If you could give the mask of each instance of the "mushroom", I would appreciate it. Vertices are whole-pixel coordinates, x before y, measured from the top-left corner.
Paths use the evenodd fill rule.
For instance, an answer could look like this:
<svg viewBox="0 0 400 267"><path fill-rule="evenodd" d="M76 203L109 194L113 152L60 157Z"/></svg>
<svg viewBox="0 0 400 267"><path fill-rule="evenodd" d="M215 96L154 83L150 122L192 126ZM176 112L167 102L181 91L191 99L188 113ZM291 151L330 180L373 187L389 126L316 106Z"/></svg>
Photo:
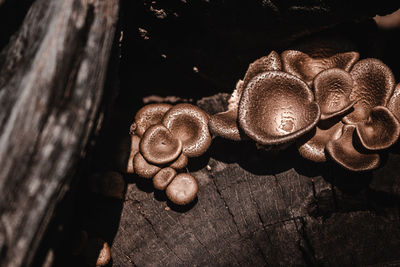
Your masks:
<svg viewBox="0 0 400 267"><path fill-rule="evenodd" d="M151 164L147 162L140 152L138 152L135 156L133 162L135 173L141 177L146 178L152 178L161 168L157 166Z"/></svg>
<svg viewBox="0 0 400 267"><path fill-rule="evenodd" d="M395 88L393 94L390 99L387 105L387 106L391 112L395 115L398 120L400 121L400 82Z"/></svg>
<svg viewBox="0 0 400 267"><path fill-rule="evenodd" d="M126 167L126 173L134 173L133 159L136 154L139 150L140 137L136 135L132 135L131 138L131 144L130 153Z"/></svg>
<svg viewBox="0 0 400 267"><path fill-rule="evenodd" d="M100 194L104 196L109 197L120 199L123 199L125 187L125 182L121 174L117 172L104 172L106 173L96 174L92 175L89 179L89 187L92 192Z"/></svg>
<svg viewBox="0 0 400 267"><path fill-rule="evenodd" d="M106 242L100 238L92 238L88 240L88 243L86 247L85 255L86 263L90 266L104 266L108 264L111 258L111 251L109 246L107 242Z"/></svg>
<svg viewBox="0 0 400 267"><path fill-rule="evenodd" d="M148 128L153 125L159 123L164 115L172 106L173 105L162 103L158 103L154 104L150 104L143 107L136 113L135 117L135 121L131 126L131 132L133 132L140 137L141 137Z"/></svg>
<svg viewBox="0 0 400 267"><path fill-rule="evenodd" d="M304 136L297 142L298 150L301 156L312 161L317 162L323 162L327 161L325 150L326 145L329 141L338 139L342 133L343 124L340 119L335 119L321 121L318 123L316 129L312 131Z"/></svg>
<svg viewBox="0 0 400 267"><path fill-rule="evenodd" d="M168 167L161 169L153 178L153 184L155 189L160 190L164 190L176 176L178 174L177 173L174 168L169 167Z"/></svg>
<svg viewBox="0 0 400 267"><path fill-rule="evenodd" d="M355 124L363 121L367 119L372 108L376 106L386 106L387 103L393 91L395 83L394 77L392 71L384 63L377 59L370 58L362 60L356 63L350 73L355 83L350 98L356 101L354 105L354 111L343 118L343 121L348 124Z"/></svg>
<svg viewBox="0 0 400 267"><path fill-rule="evenodd" d="M168 186L166 190L166 194L169 199L174 203L178 205L185 205L193 201L197 195L198 189L198 184L195 178L191 175L187 173L181 173L176 176Z"/></svg>
<svg viewBox="0 0 400 267"><path fill-rule="evenodd" d="M173 161L178 158L182 151L182 142L178 139L174 137L171 133L164 125L160 124L156 124L147 129L143 135L139 145L140 151L145 159L150 163L155 164L165 164Z"/></svg>
<svg viewBox="0 0 400 267"><path fill-rule="evenodd" d="M256 60L251 64L250 64L243 81L239 80L233 93L229 101L228 110L224 112L218 113L211 116L209 122L210 131L215 135L223 137L230 140L239 141L245 139L245 137L239 128L237 119L238 115L238 105L242 94L243 88L253 77L260 73L267 71L277 70L281 70L282 64L278 53L272 51L269 55Z"/></svg>
<svg viewBox="0 0 400 267"><path fill-rule="evenodd" d="M314 87L315 99L321 109L321 121L335 116L341 115L350 109L355 102L350 100L350 95L352 91L353 85L353 79L349 73L341 69L336 68L332 68L321 72L314 78L313 87Z"/></svg>
<svg viewBox="0 0 400 267"><path fill-rule="evenodd" d="M298 77L304 81L310 86L311 86L314 77L319 73L324 70L331 68L339 68L349 72L352 67L359 58L359 53L355 52L351 52L341 53L335 55L327 58L313 58L302 52L293 50L288 50L283 52L281 56L283 64L283 70Z"/></svg>
<svg viewBox="0 0 400 267"><path fill-rule="evenodd" d="M394 115L386 107L378 106L371 109L370 113L369 118L365 121L358 123L356 128L358 136L361 142L364 147L370 150L379 150L388 148L396 142L399 136L400 132L400 125L398 121Z"/></svg>
<svg viewBox="0 0 400 267"><path fill-rule="evenodd" d="M188 157L186 156L182 153L181 154L172 164L171 163L169 167L173 168L177 170L182 169L187 166L188 162Z"/></svg>
<svg viewBox="0 0 400 267"><path fill-rule="evenodd" d="M208 126L209 115L198 107L190 104L178 104L169 110L164 116L161 123L171 132L174 137L182 142L182 153L189 157L197 157L204 153L209 147L211 143L211 138Z"/></svg>
<svg viewBox="0 0 400 267"><path fill-rule="evenodd" d="M355 132L356 126L352 125L344 125L343 130L342 136L338 139L329 141L325 148L333 160L343 167L351 171L365 171L374 169L378 167L380 162L380 158L379 154L375 153L369 153L354 145L353 138Z"/></svg>
<svg viewBox="0 0 400 267"><path fill-rule="evenodd" d="M239 125L246 135L261 145L277 145L286 144L292 141L313 129L317 123L320 117L320 109L318 105L314 100L313 94L305 82L290 74L279 71L269 71L257 75L252 79L244 89L243 93L239 106Z"/></svg>

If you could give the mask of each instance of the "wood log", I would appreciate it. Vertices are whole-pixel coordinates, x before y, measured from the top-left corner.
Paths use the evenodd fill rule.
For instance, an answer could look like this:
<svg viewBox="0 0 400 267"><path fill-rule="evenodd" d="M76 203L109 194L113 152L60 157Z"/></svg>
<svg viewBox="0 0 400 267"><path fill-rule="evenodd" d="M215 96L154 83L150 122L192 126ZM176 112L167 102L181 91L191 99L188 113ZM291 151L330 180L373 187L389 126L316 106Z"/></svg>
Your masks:
<svg viewBox="0 0 400 267"><path fill-rule="evenodd" d="M119 0L102 1L94 0L53 1L36 0L30 8L20 29L0 55L0 220L0 261L2 266L14 266L29 265L58 201L68 188L68 182L75 171L76 164L83 154L89 136L97 125L110 52L114 39L119 7Z"/></svg>

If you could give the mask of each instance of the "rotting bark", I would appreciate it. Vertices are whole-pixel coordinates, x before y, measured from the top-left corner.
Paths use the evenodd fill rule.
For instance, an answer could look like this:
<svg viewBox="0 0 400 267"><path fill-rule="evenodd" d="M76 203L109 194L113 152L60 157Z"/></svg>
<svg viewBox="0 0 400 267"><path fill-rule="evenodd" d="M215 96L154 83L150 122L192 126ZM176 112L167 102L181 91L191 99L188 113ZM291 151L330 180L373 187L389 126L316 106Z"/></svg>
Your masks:
<svg viewBox="0 0 400 267"><path fill-rule="evenodd" d="M29 265L58 201L68 188L68 182L75 171L76 163L83 154L89 136L96 126L103 94L103 87L118 16L119 0L96 1L58 1L36 0L28 12L20 29L0 55L0 210L0 263L5 266Z"/></svg>

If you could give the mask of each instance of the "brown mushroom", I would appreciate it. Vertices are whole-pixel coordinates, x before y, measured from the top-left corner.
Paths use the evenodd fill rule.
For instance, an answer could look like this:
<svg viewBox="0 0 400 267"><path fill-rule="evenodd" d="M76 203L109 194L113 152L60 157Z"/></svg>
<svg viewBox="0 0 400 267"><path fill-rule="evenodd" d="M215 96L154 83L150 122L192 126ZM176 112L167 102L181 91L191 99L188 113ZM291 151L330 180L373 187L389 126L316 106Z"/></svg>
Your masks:
<svg viewBox="0 0 400 267"><path fill-rule="evenodd" d="M135 173L141 177L146 178L152 178L161 168L157 166L151 164L147 162L140 152L138 152L135 156L133 162Z"/></svg>
<svg viewBox="0 0 400 267"><path fill-rule="evenodd" d="M278 145L288 143L308 132L315 127L320 117L320 110L318 104L314 101L314 97L312 92L306 84L298 78L290 74L278 71L268 71L260 74L254 77L243 90L243 94L239 106L239 123L241 128L245 134L258 143L262 145Z"/></svg>
<svg viewBox="0 0 400 267"><path fill-rule="evenodd" d="M177 174L177 173L174 168L169 167L168 167L161 169L153 178L153 184L155 189L160 190L164 190L171 182L175 177Z"/></svg>
<svg viewBox="0 0 400 267"><path fill-rule="evenodd" d="M198 107L190 104L178 104L169 110L165 115L162 121L163 125L171 132L173 136L182 142L182 152L188 157L195 157L204 153L209 147L211 143L211 138L208 126L209 115Z"/></svg>
<svg viewBox="0 0 400 267"><path fill-rule="evenodd" d="M259 74L266 71L278 71L282 70L282 63L280 57L278 53L274 51L273 51L267 56L261 57L250 64L243 81L245 87L249 81L258 74Z"/></svg>
<svg viewBox="0 0 400 267"><path fill-rule="evenodd" d="M181 154L172 164L171 163L169 167L173 168L177 170L182 169L187 166L188 162L188 157L186 156L182 153Z"/></svg>
<svg viewBox="0 0 400 267"><path fill-rule="evenodd" d="M131 142L130 153L126 167L126 173L134 173L133 160L134 157L139 150L140 137L136 135L132 135L131 138Z"/></svg>
<svg viewBox="0 0 400 267"><path fill-rule="evenodd" d="M355 102L350 100L350 95L352 91L353 85L353 79L349 73L341 69L336 68L332 68L321 72L314 78L313 87L314 85L315 100L321 108L321 120L323 120L336 116L343 114L351 108L354 103Z"/></svg>
<svg viewBox="0 0 400 267"><path fill-rule="evenodd" d="M378 106L371 109L369 117L366 121L361 122L357 124L357 133L359 138L361 142L364 147L370 150L379 150L388 148L396 142L399 136L400 132L400 125L398 121L394 115L386 107Z"/></svg>
<svg viewBox="0 0 400 267"><path fill-rule="evenodd" d="M135 121L132 125L131 128L131 132L133 131L134 133L140 137L141 137L148 128L153 125L156 124L160 123L161 120L164 115L172 106L173 105L162 103L158 103L154 104L149 104L143 107L136 113L135 117Z"/></svg>
<svg viewBox="0 0 400 267"><path fill-rule="evenodd" d="M366 120L368 117L371 109L376 106L386 106L389 99L392 94L394 88L395 82L393 74L389 67L379 60L370 58L362 60L356 63L350 73L354 81L354 87L352 92L350 98L356 101L354 105L354 111L343 118L343 121L348 124L354 124Z"/></svg>
<svg viewBox="0 0 400 267"><path fill-rule="evenodd" d="M387 105L388 109L393 113L400 122L400 82L395 88L393 94L390 99Z"/></svg>
<svg viewBox="0 0 400 267"><path fill-rule="evenodd" d="M123 199L125 187L125 181L119 172L109 172L101 173L90 176L89 181L89 187L92 192L103 195L103 196L115 198L119 199Z"/></svg>
<svg viewBox="0 0 400 267"><path fill-rule="evenodd" d="M378 167L380 162L380 158L379 154L375 153L368 153L355 146L354 147L353 139L355 131L356 126L352 125L344 125L343 130L342 136L336 140L332 140L327 144L326 149L332 159L340 165L345 168L352 171L365 171L374 169Z"/></svg>
<svg viewBox="0 0 400 267"><path fill-rule="evenodd" d="M111 258L111 251L109 246L107 242L106 242L100 238L91 238L93 239L89 239L86 249L85 254L86 263L90 266L104 266L108 264Z"/></svg>
<svg viewBox="0 0 400 267"><path fill-rule="evenodd" d="M174 203L178 205L185 205L193 201L197 195L198 189L198 184L195 178L191 175L187 173L181 173L176 176L168 186L166 190L166 194L169 199Z"/></svg>
<svg viewBox="0 0 400 267"><path fill-rule="evenodd" d="M148 128L143 135L139 145L140 151L145 159L150 163L155 164L165 164L173 161L178 158L182 151L182 142L178 139L174 137L171 133L164 125L160 124L156 124Z"/></svg>
<svg viewBox="0 0 400 267"><path fill-rule="evenodd" d="M352 67L359 58L359 53L355 52L351 52L341 53L335 55L328 58L313 58L302 52L293 50L288 50L283 52L281 56L283 64L283 69L287 72L292 74L300 78L306 82L310 87L314 77L319 73L324 70L331 68L339 68L349 72Z"/></svg>
<svg viewBox="0 0 400 267"><path fill-rule="evenodd" d="M341 136L342 132L343 123L339 120L330 120L320 121L314 131L312 131L301 138L297 144L300 155L305 158L311 160L315 162L324 162L327 160L325 150L326 145L329 141L338 139Z"/></svg>

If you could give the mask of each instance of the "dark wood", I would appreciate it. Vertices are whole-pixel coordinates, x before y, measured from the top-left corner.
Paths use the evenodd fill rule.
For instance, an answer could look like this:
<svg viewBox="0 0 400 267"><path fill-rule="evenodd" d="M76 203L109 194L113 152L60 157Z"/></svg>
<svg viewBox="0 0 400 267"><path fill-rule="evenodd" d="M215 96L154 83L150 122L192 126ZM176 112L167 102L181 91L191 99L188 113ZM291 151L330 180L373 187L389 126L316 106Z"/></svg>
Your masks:
<svg viewBox="0 0 400 267"><path fill-rule="evenodd" d="M60 1L36 0L28 12L20 29L0 54L0 216L0 265L9 266L29 265L58 200L68 188L68 182L75 170L77 161L83 156L88 138L97 125L101 116L99 112L103 94L103 87L118 17L119 0L82 0Z"/></svg>

